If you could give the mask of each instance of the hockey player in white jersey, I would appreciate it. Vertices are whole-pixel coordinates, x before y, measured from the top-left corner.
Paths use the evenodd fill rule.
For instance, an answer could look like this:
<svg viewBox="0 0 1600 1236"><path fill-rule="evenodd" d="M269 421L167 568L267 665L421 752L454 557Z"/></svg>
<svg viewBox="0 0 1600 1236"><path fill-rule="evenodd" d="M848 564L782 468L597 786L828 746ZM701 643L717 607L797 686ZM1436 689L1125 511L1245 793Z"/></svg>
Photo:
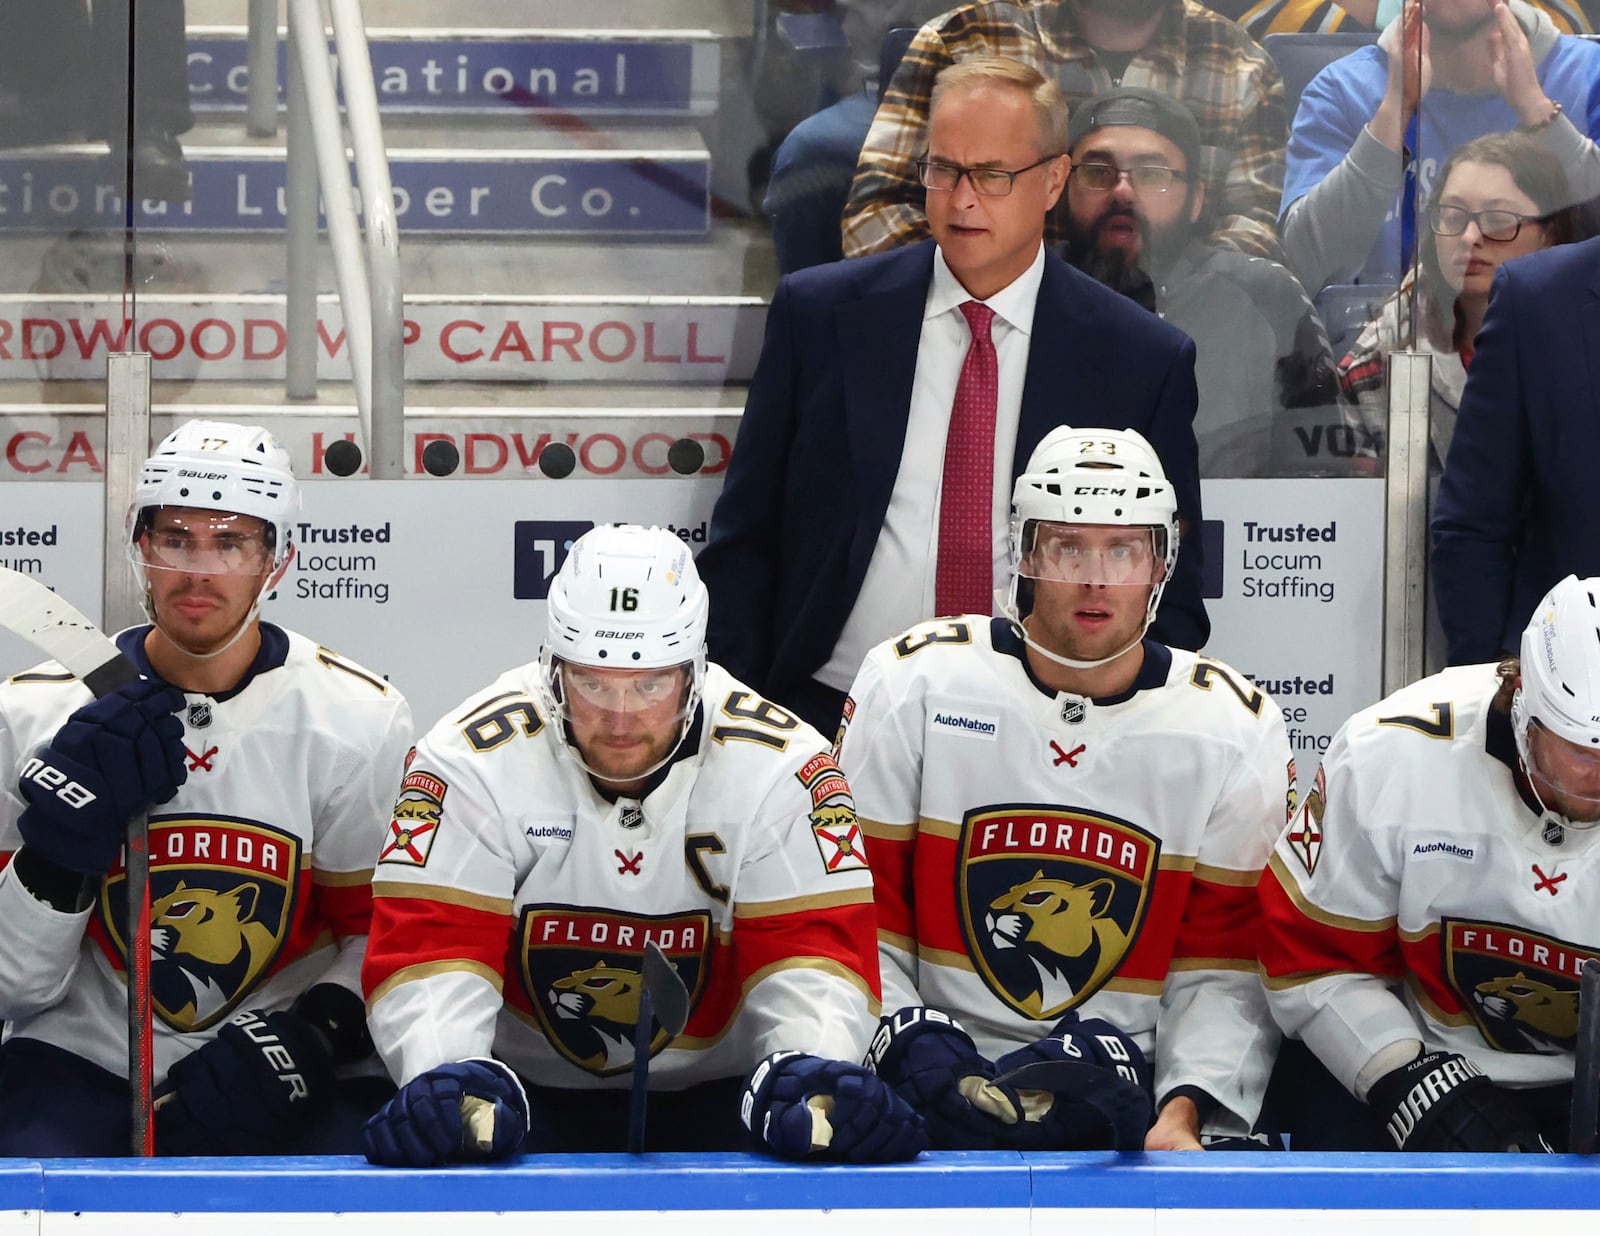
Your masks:
<svg viewBox="0 0 1600 1236"><path fill-rule="evenodd" d="M115 642L145 677L102 699L52 661L0 685L0 765L14 778L0 805L0 1014L11 1023L0 1056L0 1155L126 1155L129 1141L124 835L131 816L149 810L155 1141L159 1154L358 1151L362 1120L384 1097L335 1080L336 1067L372 1057L358 990L370 911L370 859L412 731L407 703L383 678L259 618L260 603L289 567L299 495L286 452L263 429L192 420L168 436L144 464L127 521L129 559L142 584L150 624L121 632Z"/></svg>
<svg viewBox="0 0 1600 1236"><path fill-rule="evenodd" d="M1600 580L1566 577L1541 601L1522 637L1519 658L1449 669L1415 683L1351 717L1335 736L1301 812L1279 840L1261 884L1265 919L1261 960L1272 1010L1287 1035L1302 1040L1346 1091L1321 1096L1290 1125L1297 1143L1320 1148L1425 1151L1536 1151L1565 1146L1574 1069L1579 978L1584 961L1600 952L1600 630Z"/></svg>
<svg viewBox="0 0 1600 1236"><path fill-rule="evenodd" d="M692 1006L681 1035L651 1029L649 1076L651 1149L739 1149L750 1140L778 1155L870 1161L910 1158L925 1144L921 1119L859 1063L880 1005L870 877L848 787L819 733L705 661L707 597L686 544L661 528L600 526L575 541L549 589L547 638L538 660L511 670L450 713L421 740L401 784L390 836L376 862L374 932L364 974L372 1033L401 1090L367 1126L367 1156L376 1163L412 1167L542 1150L621 1150L625 1143L645 945L657 944L687 987Z"/></svg>
<svg viewBox="0 0 1600 1236"><path fill-rule="evenodd" d="M1256 1122L1278 1039L1254 968L1257 877L1294 796L1294 774L1281 713L1272 700L1225 664L1144 639L1179 550L1175 500L1154 453L1137 432L1059 428L1042 440L1013 488L1013 578L1003 617L965 616L927 622L872 650L852 688L837 748L873 852L885 1015L873 1044L875 1067L926 1115L936 1147L1199 1149L1201 1133L1240 1136ZM1052 1080L1009 1077L1020 1065L1057 1061Z"/></svg>

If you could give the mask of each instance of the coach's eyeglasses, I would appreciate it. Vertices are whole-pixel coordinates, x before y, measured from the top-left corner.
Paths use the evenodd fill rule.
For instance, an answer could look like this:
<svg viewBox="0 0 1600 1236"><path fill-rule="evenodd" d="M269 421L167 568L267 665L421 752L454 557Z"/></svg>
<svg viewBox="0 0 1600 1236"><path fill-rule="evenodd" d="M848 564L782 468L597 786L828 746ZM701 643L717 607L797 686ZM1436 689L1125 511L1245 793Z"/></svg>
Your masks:
<svg viewBox="0 0 1600 1236"><path fill-rule="evenodd" d="M998 197L1010 195L1017 176L1051 162L1061 156L1053 153L1028 166L1014 170L984 167L972 168L931 160L920 160L917 165L920 183L926 188L942 192L955 191L963 177L968 177L975 192L981 195Z"/></svg>
<svg viewBox="0 0 1600 1236"><path fill-rule="evenodd" d="M1491 209L1475 211L1452 205L1435 205L1427 211L1430 229L1437 235L1453 237L1463 234L1469 222L1475 222L1482 237L1489 241L1505 243L1516 239L1524 222L1543 222L1542 216L1526 215L1503 209Z"/></svg>

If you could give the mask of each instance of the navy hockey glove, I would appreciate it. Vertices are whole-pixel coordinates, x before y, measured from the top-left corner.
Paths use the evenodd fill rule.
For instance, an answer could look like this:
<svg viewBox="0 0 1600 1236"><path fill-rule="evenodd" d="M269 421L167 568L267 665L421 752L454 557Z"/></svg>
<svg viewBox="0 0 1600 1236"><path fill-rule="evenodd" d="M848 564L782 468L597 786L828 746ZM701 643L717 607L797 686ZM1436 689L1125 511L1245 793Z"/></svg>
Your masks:
<svg viewBox="0 0 1600 1236"><path fill-rule="evenodd" d="M774 1053L761 1062L751 1074L741 1099L741 1119L761 1147L785 1159L805 1159L814 1155L858 1163L903 1161L914 1157L928 1145L923 1119L880 1079L863 1066L791 1051Z"/></svg>
<svg viewBox="0 0 1600 1236"><path fill-rule="evenodd" d="M1368 1103L1386 1123L1387 1132L1398 1149L1406 1151L1550 1152L1551 1147L1539 1134L1534 1122L1510 1093L1496 1087L1477 1065L1456 1053L1426 1052L1410 1063L1379 1078L1369 1089Z"/></svg>
<svg viewBox="0 0 1600 1236"><path fill-rule="evenodd" d="M334 1095L334 1066L326 1041L313 1025L291 1012L241 1011L224 1024L212 1040L173 1065L155 1098L156 1145L161 1155L257 1155L283 1152L297 1134L328 1110Z"/></svg>
<svg viewBox="0 0 1600 1236"><path fill-rule="evenodd" d="M139 680L75 711L50 741L25 762L17 787L28 804L17 823L25 845L61 868L91 876L105 876L121 852L129 820L152 805L170 801L187 777L182 721L174 714L184 707L184 695L175 688L154 680Z"/></svg>
<svg viewBox="0 0 1600 1236"><path fill-rule="evenodd" d="M996 1149L1006 1128L1023 1119L1023 1103L1015 1088L991 1084L997 1068L978 1052L972 1039L954 1019L936 1009L912 1006L882 1017L868 1050L866 1064L925 1119L930 1145L942 1149Z"/></svg>
<svg viewBox="0 0 1600 1236"><path fill-rule="evenodd" d="M1028 1119L1004 1142L1009 1148L1092 1149L1141 1149L1154 1116L1151 1071L1142 1051L1133 1040L1102 1019L1085 1019L1068 1012L1044 1038L999 1058L994 1064L1000 1077L1027 1065L1042 1065L1034 1078L1019 1078L1013 1083L1029 1104ZM1035 1102L1033 1092L1048 1092L1042 1102Z"/></svg>
<svg viewBox="0 0 1600 1236"><path fill-rule="evenodd" d="M515 1153L529 1130L529 1103L520 1081L510 1068L497 1060L477 1058L436 1067L410 1080L364 1126L365 1153L370 1163L396 1167L430 1167L452 1160L496 1160Z"/></svg>

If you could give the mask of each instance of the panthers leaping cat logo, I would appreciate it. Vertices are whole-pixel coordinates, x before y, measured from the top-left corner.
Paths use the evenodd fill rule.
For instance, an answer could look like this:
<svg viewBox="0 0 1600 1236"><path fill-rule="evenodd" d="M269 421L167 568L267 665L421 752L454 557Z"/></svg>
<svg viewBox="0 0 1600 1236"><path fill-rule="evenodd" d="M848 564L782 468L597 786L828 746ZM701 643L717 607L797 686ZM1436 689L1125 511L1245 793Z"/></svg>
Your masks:
<svg viewBox="0 0 1600 1236"><path fill-rule="evenodd" d="M1494 1023L1501 1035L1521 1037L1532 1050L1541 1051L1570 1048L1577 1034L1578 1012L1578 991L1563 990L1524 975L1520 970L1516 975L1478 983L1471 995L1484 1017Z"/></svg>
<svg viewBox="0 0 1600 1236"><path fill-rule="evenodd" d="M984 921L995 949L1023 949L1037 974L1037 986L1018 1001L1022 1010L1030 1016L1042 1019L1073 1001L1080 991L1092 991L1116 969L1128 947L1127 933L1108 914L1117 888L1112 880L1102 878L1080 885L1045 877L1041 868L1031 879L1015 885L991 902Z"/></svg>
<svg viewBox="0 0 1600 1236"><path fill-rule="evenodd" d="M630 1032L638 1020L641 980L638 972L606 965L603 961L590 968L577 971L553 982L549 998L556 1015L561 1018L609 1022Z"/></svg>
<svg viewBox="0 0 1600 1236"><path fill-rule="evenodd" d="M201 886L191 886L180 879L175 889L153 902L151 915L152 977L160 988L160 1001L166 1018L181 1030L204 1028L220 1018L239 995L249 988L270 963L279 943L270 927L252 919L260 896L257 885L247 881L225 892Z"/></svg>

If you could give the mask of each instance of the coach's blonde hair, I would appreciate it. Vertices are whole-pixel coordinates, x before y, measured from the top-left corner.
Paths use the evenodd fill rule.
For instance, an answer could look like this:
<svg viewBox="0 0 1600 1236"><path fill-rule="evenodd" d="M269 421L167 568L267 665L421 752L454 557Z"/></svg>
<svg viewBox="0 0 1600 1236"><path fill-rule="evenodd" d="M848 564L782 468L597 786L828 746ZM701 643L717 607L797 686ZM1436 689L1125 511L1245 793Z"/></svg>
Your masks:
<svg viewBox="0 0 1600 1236"><path fill-rule="evenodd" d="M969 91L987 85L1012 86L1027 94L1034 107L1037 132L1042 155L1066 153L1068 146L1069 113L1065 97L1057 84L1033 67L1016 60L995 56L980 56L961 60L943 69L936 77L931 96L930 112L944 96L953 92Z"/></svg>

